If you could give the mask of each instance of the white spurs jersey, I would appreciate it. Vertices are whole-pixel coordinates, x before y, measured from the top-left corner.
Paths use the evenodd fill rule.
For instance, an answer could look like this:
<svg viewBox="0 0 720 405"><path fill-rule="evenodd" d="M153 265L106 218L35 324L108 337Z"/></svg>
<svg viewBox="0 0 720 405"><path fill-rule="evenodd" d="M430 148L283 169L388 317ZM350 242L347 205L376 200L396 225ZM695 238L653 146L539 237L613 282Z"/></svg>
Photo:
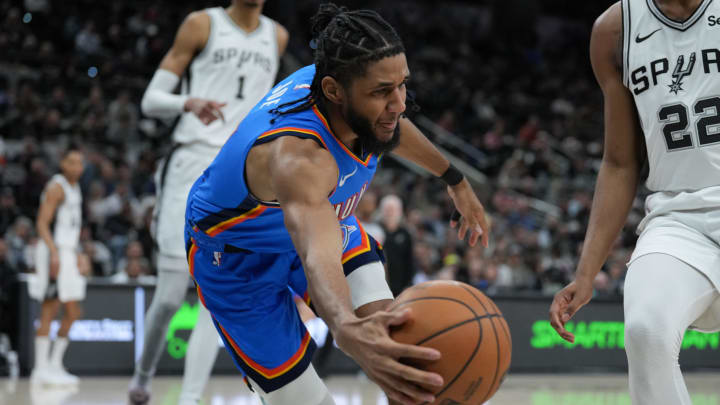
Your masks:
<svg viewBox="0 0 720 405"><path fill-rule="evenodd" d="M54 220L53 238L54 242L57 247L68 248L74 249L78 247L81 228L82 216L82 196L80 188L78 184L70 185L66 178L61 174L55 174L47 184L46 189L54 183L58 183L62 187L64 194L64 198L57 208ZM45 190L41 196L41 201L45 201Z"/></svg>
<svg viewBox="0 0 720 405"><path fill-rule="evenodd" d="M684 23L673 20L664 15L654 0L622 0L623 28L623 81L633 95L644 134L650 170L646 185L652 191L676 195L681 192L693 193L710 187L715 197L720 195L720 181L720 0L703 0L693 14Z"/></svg>
<svg viewBox="0 0 720 405"><path fill-rule="evenodd" d="M276 27L273 20L261 15L259 25L254 31L247 33L236 24L222 7L205 9L210 18L210 34L204 49L194 57L183 79L181 92L192 97L208 99L228 104L221 109L225 118L225 123L220 118L206 126L192 113L183 113L174 131L173 140L179 143L202 142L218 148L222 146L241 121L252 108L273 86L279 66L279 60Z"/></svg>

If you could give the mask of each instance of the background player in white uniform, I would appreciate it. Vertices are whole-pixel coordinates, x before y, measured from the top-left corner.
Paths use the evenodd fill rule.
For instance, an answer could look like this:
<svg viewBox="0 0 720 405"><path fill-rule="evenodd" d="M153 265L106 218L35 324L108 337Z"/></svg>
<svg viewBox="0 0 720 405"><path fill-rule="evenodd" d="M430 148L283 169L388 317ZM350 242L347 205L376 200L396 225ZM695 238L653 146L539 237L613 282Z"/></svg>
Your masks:
<svg viewBox="0 0 720 405"><path fill-rule="evenodd" d="M131 404L143 404L149 402L149 383L165 345L165 336L169 322L185 298L189 280L184 241L184 215L188 192L192 184L210 164L221 147L250 109L273 87L280 60L288 41L288 33L281 25L262 15L263 0L233 0L231 6L225 9L218 7L191 13L180 26L173 45L164 58L145 92L141 106L145 115L162 118L169 118L182 114L173 134L174 149L158 170L157 183L159 189L156 208L156 239L159 248L157 288L147 315L143 353L138 363L130 387L129 395ZM207 310L200 304L198 320L190 338L186 356L180 404L198 403L209 376L218 350L218 335ZM180 95L172 94L184 72Z"/></svg>
<svg viewBox="0 0 720 405"><path fill-rule="evenodd" d="M644 135L649 173L646 184L653 193L645 200L646 216L639 226L640 237L630 263L625 285L625 344L628 357L630 392L634 404L691 404L677 359L683 336L688 326L708 332L720 329L718 290L720 286L720 29L715 21L720 14L720 2L709 0L623 0L608 9L595 23L590 44L592 65L605 97L605 151L599 176L588 230L575 281L557 294L550 310L551 323L563 338L572 342L575 338L563 326L592 297L592 282L605 260L626 219L640 179Z"/></svg>
<svg viewBox="0 0 720 405"><path fill-rule="evenodd" d="M29 292L31 297L41 302L41 324L36 332L35 347L35 363L31 377L32 383L45 384L76 384L79 379L66 371L61 363L68 344L68 334L73 322L81 316L79 302L85 298L86 288L85 276L89 269L88 263L79 266L78 248L82 217L82 197L78 181L83 171L83 153L77 148L71 145L64 153L60 163L62 172L53 176L48 183L41 197L36 226L40 238L36 251L36 272L29 284ZM64 304L64 314L51 351L49 338L50 324L57 314L61 303ZM54 225L52 233L49 229L54 217Z"/></svg>

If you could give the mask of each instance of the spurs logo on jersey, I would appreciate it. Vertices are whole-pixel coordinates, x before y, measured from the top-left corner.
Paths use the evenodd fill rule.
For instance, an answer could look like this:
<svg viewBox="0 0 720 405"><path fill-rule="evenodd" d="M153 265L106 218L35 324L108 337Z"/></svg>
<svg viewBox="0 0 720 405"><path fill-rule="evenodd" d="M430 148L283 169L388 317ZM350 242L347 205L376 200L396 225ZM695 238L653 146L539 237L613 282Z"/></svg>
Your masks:
<svg viewBox="0 0 720 405"><path fill-rule="evenodd" d="M630 74L631 88L635 95L639 95L654 86L665 83L671 93L677 94L683 90L683 80L692 75L695 68L697 52L692 52L687 55L682 53L677 57L674 63L674 69L670 70L670 61L666 56L652 61L647 65L642 65L634 69ZM699 73L706 75L717 75L720 71L720 49L704 49L700 51L702 69ZM697 80L703 80L702 76L698 75Z"/></svg>
<svg viewBox="0 0 720 405"><path fill-rule="evenodd" d="M213 100L227 104L222 109L225 121L219 119L206 126L192 113L183 114L173 134L174 141L180 143L200 142L220 148L250 110L273 87L279 64L276 27L274 21L264 16L260 16L260 25L252 32L248 33L239 28L223 8L218 7L205 10L210 18L210 34L203 50L193 58L182 83L182 93L195 97Z"/></svg>
<svg viewBox="0 0 720 405"><path fill-rule="evenodd" d="M622 0L623 24L623 79L634 98L645 139L650 170L646 185L652 191L691 191L720 185L720 176L711 174L720 171L720 43L717 29L705 21L714 21L706 17L720 14L720 1L703 0L693 14L683 22L673 20L664 15L653 0Z"/></svg>
<svg viewBox="0 0 720 405"><path fill-rule="evenodd" d="M240 69L247 63L251 63L256 65L267 72L271 72L273 65L273 61L267 54L251 50L239 49L235 47L215 50L213 53L213 64L217 65L223 63L230 63Z"/></svg>
<svg viewBox="0 0 720 405"><path fill-rule="evenodd" d="M674 70L672 75L674 79L672 83L669 85L670 91L676 94L682 89L682 79L692 73L695 63L696 55L694 51L690 56L688 65L685 68L684 61L684 55L679 56Z"/></svg>

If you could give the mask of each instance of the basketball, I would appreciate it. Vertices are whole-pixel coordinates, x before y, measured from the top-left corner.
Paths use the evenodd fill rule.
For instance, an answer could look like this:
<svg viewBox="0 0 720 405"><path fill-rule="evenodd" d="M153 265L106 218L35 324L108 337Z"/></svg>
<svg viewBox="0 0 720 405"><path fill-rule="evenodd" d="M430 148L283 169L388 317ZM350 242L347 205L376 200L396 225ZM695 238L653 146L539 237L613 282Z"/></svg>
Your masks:
<svg viewBox="0 0 720 405"><path fill-rule="evenodd" d="M440 374L444 380L444 386L439 389L430 386L425 387L436 396L435 404L481 404L490 399L500 386L510 365L512 345L509 328L502 314L494 302L477 289L465 283L453 281L430 281L408 288L397 297L390 310L412 309L411 320L390 330L391 337L398 342L435 348L443 354L439 361L406 361L406 363L422 369Z"/></svg>

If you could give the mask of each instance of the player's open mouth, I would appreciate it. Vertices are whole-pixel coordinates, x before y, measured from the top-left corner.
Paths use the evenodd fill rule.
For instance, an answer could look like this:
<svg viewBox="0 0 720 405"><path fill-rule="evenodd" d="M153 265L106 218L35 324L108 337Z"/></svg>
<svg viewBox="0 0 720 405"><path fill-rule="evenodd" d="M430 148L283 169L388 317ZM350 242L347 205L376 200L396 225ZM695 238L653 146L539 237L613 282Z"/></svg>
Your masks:
<svg viewBox="0 0 720 405"><path fill-rule="evenodd" d="M390 130L394 130L396 126L398 121L394 121L390 122L380 122L379 124L383 129Z"/></svg>

